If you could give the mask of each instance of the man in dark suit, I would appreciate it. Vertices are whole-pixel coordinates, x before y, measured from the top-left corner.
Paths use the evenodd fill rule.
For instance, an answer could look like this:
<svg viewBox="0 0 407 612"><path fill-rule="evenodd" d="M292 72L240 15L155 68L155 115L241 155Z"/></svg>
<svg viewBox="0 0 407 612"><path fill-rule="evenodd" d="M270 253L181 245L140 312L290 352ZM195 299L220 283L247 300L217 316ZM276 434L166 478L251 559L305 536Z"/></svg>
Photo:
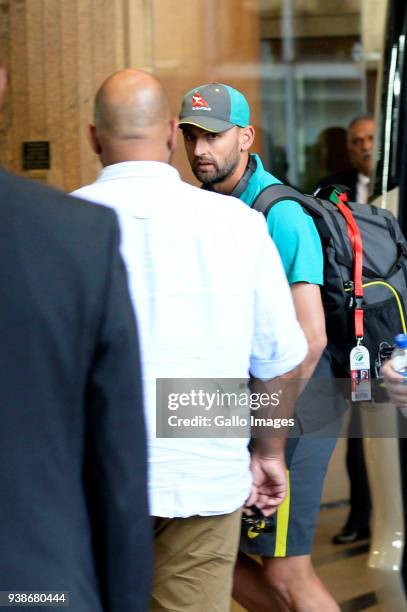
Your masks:
<svg viewBox="0 0 407 612"><path fill-rule="evenodd" d="M49 591L70 592L70 609L74 612L141 612L148 609L151 565L150 530L146 494L146 458L137 337L124 269L118 250L119 232L115 215L106 208L87 204L0 170L0 472L0 591L39 593ZM0 66L0 94L5 85L5 75Z"/></svg>
<svg viewBox="0 0 407 612"><path fill-rule="evenodd" d="M373 141L375 126L374 119L369 115L364 115L354 119L350 124L347 131L347 145L349 157L352 167L347 170L329 176L320 181L319 187L325 187L334 184L341 184L349 188L349 200L365 203L368 201L370 179L372 170Z"/></svg>
<svg viewBox="0 0 407 612"><path fill-rule="evenodd" d="M352 437L352 433L359 436L361 431L360 414L358 410L353 410L349 427L350 436L347 443L346 465L350 483L350 511L346 522L342 530L332 538L334 544L345 544L368 538L370 534L371 498L363 447L363 440L359 437ZM347 141L349 157L353 167L346 171L327 177L320 182L319 187L323 187L335 184L340 184L349 188L349 200L364 203L368 202L370 178L372 170L373 141L375 126L374 120L369 114L353 119L348 128Z"/></svg>

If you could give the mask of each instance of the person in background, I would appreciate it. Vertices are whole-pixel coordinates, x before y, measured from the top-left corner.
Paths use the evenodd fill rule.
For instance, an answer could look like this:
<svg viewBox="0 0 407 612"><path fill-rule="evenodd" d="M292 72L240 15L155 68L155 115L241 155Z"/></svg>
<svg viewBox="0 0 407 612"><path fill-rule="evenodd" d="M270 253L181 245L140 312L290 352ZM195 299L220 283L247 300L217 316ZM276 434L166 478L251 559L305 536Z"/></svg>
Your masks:
<svg viewBox="0 0 407 612"><path fill-rule="evenodd" d="M156 379L198 379L247 378L249 374L258 379L272 379L281 375L294 376L307 351L306 341L295 315L290 293L276 249L269 239L264 219L235 199L201 190L182 182L177 171L170 163L176 144L177 122L171 115L167 97L161 85L151 74L138 70L127 69L114 74L103 83L95 98L94 124L89 129L92 148L100 158L103 168L95 182L76 191L74 195L110 206L118 213L123 233L122 249L129 276L132 297L140 327L145 398L149 437L149 488L155 535L155 566L151 607L153 611L195 612L202 610L229 611L233 569L237 553L242 504L255 505L269 516L286 496L286 481L283 442L280 438L258 439L250 464L246 438L179 438L175 430L170 438L156 438L156 425L168 416L168 408L157 403Z"/></svg>
<svg viewBox="0 0 407 612"><path fill-rule="evenodd" d="M338 426L330 429L328 434L289 438L286 447L286 459L289 470L290 496L277 510L276 528L274 533L263 533L254 538L247 528L242 528L240 552L235 572L234 598L249 611L294 610L336 612L339 608L315 573L311 560L311 551L326 469L335 446L340 420L325 400L324 413ZM184 97L179 118L187 156L194 174L203 183L203 193L219 193L240 198L249 208L259 193L268 185L281 182L277 178L265 171L259 155L249 153L256 135L250 121L250 108L243 94L226 84L211 83L193 88ZM280 253L294 302L298 319L305 333L309 346L308 355L300 367L299 378L307 380L314 375L328 380L332 375L329 356L323 352L326 343L325 320L320 291L323 280L323 259L321 243L312 218L294 201L286 200L278 203L270 209L267 218L268 230ZM312 393L309 397L305 388L297 414L311 420L316 403ZM320 428L320 411L311 427L314 432ZM262 557L261 565L247 554L256 554ZM248 274L255 275L257 269L252 267ZM234 219L230 213L230 234Z"/></svg>
<svg viewBox="0 0 407 612"><path fill-rule="evenodd" d="M152 567L152 534L147 502L146 469L146 450L137 334L129 296L125 271L119 250L119 228L114 214L106 208L78 201L49 188L0 170L0 413L1 417L0 442L0 591L16 592L13 604L22 609L25 604L20 592L31 595L36 610L48 605L81 612L148 612ZM6 71L0 67L0 99L6 88ZM46 598L50 591L61 592L50 602Z"/></svg>
<svg viewBox="0 0 407 612"><path fill-rule="evenodd" d="M341 184L349 189L349 200L362 203L368 202L370 184L372 169L373 149L375 126L374 118L370 115L363 115L357 117L350 122L347 132L347 146L351 168L331 175L320 181L318 187L325 187L334 184Z"/></svg>
<svg viewBox="0 0 407 612"><path fill-rule="evenodd" d="M336 174L345 170L348 170L350 165L347 142L347 129L337 126L330 126L320 131L315 143L306 147L306 166L304 174L304 189L305 193L313 193L316 185L321 178L329 175Z"/></svg>
<svg viewBox="0 0 407 612"><path fill-rule="evenodd" d="M371 498L363 445L363 440L360 435L361 427L359 410L352 410L347 443L346 466L350 484L350 509L346 522L341 531L332 538L334 544L346 544L370 538ZM375 124L373 117L369 115L363 115L352 120L348 128L348 135L347 140L349 156L352 165L351 169L328 177L320 182L319 187L327 187L333 184L341 184L349 189L348 200L363 203L368 203L369 190L372 168L372 161Z"/></svg>

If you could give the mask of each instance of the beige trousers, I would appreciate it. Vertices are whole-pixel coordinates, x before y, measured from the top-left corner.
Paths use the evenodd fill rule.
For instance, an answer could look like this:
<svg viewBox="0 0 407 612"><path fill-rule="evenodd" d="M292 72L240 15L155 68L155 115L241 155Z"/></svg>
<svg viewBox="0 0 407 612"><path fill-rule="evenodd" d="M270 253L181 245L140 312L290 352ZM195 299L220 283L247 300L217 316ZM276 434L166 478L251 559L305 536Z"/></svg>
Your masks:
<svg viewBox="0 0 407 612"><path fill-rule="evenodd" d="M151 612L229 612L230 608L233 571L238 549L240 531L241 509L230 514L206 517L196 516L185 518L155 518L155 566L151 607Z"/></svg>

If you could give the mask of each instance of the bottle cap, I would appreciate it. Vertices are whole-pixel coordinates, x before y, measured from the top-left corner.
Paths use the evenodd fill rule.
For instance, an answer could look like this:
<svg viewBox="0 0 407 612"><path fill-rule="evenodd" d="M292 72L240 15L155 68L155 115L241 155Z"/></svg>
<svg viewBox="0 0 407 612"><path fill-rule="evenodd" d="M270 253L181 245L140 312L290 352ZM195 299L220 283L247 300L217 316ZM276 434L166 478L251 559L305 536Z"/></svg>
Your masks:
<svg viewBox="0 0 407 612"><path fill-rule="evenodd" d="M399 335L395 336L395 341L398 347L401 348L407 348L407 335L405 334L397 334Z"/></svg>

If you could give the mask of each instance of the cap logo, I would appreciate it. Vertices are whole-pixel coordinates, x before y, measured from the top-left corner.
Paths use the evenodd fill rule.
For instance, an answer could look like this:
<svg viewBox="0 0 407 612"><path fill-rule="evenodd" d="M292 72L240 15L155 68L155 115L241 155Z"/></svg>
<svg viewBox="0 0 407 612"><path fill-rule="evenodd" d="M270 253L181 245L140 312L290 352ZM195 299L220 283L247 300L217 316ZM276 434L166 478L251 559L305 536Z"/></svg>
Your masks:
<svg viewBox="0 0 407 612"><path fill-rule="evenodd" d="M199 92L196 91L192 96L192 110L204 110L209 111L213 110L211 108L205 99L201 96Z"/></svg>

